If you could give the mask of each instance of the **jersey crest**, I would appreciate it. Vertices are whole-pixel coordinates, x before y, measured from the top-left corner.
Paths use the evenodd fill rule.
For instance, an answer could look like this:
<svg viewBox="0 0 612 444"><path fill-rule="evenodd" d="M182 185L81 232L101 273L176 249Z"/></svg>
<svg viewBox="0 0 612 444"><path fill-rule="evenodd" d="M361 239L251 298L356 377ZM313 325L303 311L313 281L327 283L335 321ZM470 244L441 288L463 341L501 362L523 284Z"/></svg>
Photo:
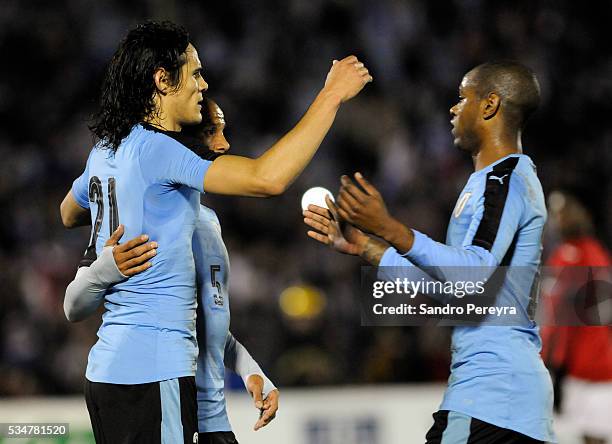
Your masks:
<svg viewBox="0 0 612 444"><path fill-rule="evenodd" d="M459 200L456 205L454 212L454 217L457 218L460 216L464 209L469 199L472 195L472 193L470 192L466 192Z"/></svg>

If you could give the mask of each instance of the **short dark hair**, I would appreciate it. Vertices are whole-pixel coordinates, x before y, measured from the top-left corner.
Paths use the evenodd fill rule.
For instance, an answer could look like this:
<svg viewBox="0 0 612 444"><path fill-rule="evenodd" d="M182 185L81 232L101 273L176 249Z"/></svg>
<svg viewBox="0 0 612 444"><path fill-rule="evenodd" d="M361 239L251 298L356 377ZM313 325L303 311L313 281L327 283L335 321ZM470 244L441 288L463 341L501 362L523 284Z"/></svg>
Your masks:
<svg viewBox="0 0 612 444"><path fill-rule="evenodd" d="M91 130L101 141L104 147L116 151L122 141L129 133L132 127L156 110L153 98L155 90L154 74L157 69L162 68L168 72L170 84L178 89L181 79L180 68L186 61L185 52L189 44L189 35L184 28L168 21L159 22L148 21L133 28L121 42L109 64L102 85L99 109L92 117Z"/></svg>
<svg viewBox="0 0 612 444"><path fill-rule="evenodd" d="M540 101L540 88L539 83L533 71L519 62L502 60L484 63L476 67L470 71L476 92L482 99L493 91L500 96L505 119L507 124L514 129L522 129L530 116L538 108Z"/></svg>

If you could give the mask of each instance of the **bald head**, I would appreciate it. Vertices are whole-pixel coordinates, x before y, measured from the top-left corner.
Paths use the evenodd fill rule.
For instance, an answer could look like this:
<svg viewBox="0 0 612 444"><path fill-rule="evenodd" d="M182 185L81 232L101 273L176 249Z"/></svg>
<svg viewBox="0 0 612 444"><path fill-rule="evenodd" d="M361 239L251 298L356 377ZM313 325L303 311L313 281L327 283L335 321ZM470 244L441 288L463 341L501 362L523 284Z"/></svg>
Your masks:
<svg viewBox="0 0 612 444"><path fill-rule="evenodd" d="M540 87L537 79L533 71L518 62L508 61L497 61L482 64L471 70L466 76L480 98L485 98L491 93L497 94L501 100L501 109L507 126L513 130L521 130L529 117L537 108L540 102Z"/></svg>

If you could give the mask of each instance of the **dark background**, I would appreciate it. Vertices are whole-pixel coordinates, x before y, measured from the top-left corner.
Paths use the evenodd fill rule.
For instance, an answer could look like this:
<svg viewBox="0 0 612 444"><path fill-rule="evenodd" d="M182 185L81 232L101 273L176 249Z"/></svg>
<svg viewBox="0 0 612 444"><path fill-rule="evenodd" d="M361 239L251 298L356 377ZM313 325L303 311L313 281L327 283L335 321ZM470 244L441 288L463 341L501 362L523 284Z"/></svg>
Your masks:
<svg viewBox="0 0 612 444"><path fill-rule="evenodd" d="M576 193L594 214L597 233L609 246L612 239L610 186L612 131L609 123L612 95L612 64L607 23L611 18L609 2L469 1L441 2L411 1L254 1L227 0L220 2L170 1L110 2L63 0L53 2L4 0L0 4L0 215L0 395L61 394L81 391L87 353L94 340L100 317L72 325L63 316L62 299L88 238L88 229L64 230L59 217L59 204L76 176L80 175L92 143L86 120L95 107L100 77L116 46L129 28L146 18L171 19L187 27L202 61L210 95L224 108L233 152L256 157L295 123L322 86L332 59L355 53L365 62L376 80L358 98L343 106L336 122L315 159L284 196L266 200L208 197L204 200L218 212L231 257L232 330L279 386L290 386L444 380L448 375L449 331L445 329L360 327L358 292L360 260L331 253L306 237L299 206L300 195L310 186L325 186L336 192L340 175L360 170L381 190L393 215L441 241L454 203L472 169L471 161L452 146L448 111L457 99L457 87L464 73L481 62L502 58L517 59L535 70L542 86L543 104L526 129L523 150L535 161L546 193L561 187ZM311 285L308 296L322 307L321 313L299 317L285 315L278 300L285 287ZM554 246L555 236L546 236L545 249Z"/></svg>

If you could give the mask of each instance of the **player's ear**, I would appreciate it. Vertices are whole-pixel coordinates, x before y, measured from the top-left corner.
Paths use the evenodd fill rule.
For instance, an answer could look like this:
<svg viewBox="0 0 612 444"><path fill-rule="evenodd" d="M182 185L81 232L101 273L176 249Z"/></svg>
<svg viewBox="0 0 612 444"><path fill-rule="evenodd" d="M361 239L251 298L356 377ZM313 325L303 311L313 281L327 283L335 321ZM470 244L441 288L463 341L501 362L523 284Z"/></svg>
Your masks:
<svg viewBox="0 0 612 444"><path fill-rule="evenodd" d="M155 70L154 77L154 81L156 86L156 90L162 94L166 95L170 87L169 83L168 74L165 69L161 67Z"/></svg>
<svg viewBox="0 0 612 444"><path fill-rule="evenodd" d="M486 120L490 119L495 116L498 112L501 104L501 100L499 95L491 91L483 102L483 118Z"/></svg>

